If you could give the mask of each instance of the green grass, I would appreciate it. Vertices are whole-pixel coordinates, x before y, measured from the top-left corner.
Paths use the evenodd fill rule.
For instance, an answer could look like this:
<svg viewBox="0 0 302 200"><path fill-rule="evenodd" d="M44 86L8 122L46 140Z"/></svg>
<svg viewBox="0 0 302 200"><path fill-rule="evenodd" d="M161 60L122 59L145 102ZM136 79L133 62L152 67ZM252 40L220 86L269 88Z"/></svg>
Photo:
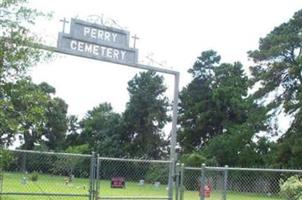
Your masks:
<svg viewBox="0 0 302 200"><path fill-rule="evenodd" d="M34 182L30 181L27 181L27 184L22 184L23 174L17 173L5 173L3 181L3 192L21 192L29 193L27 192L38 193L54 193L77 194L88 194L89 186L88 179L84 179L76 178L70 183L66 185L63 177L61 176L39 175L38 181ZM102 197L109 196L150 196L163 197L167 196L167 191L165 185L160 185L158 188L151 184L146 184L142 186L135 182L126 182L126 188L122 189L112 189L110 186L110 181L100 181L100 193ZM240 193L228 192L227 196L227 200L280 200L281 198L274 196L268 196L251 193ZM68 197L56 197L52 196L48 197L38 196L4 196L3 200L15 200L19 199L42 200L51 200L55 199L66 200L72 199L81 200L87 200L87 197L72 198ZM199 200L199 195L197 191L184 191L184 200ZM221 200L222 192L217 191L213 191L210 197L205 200Z"/></svg>

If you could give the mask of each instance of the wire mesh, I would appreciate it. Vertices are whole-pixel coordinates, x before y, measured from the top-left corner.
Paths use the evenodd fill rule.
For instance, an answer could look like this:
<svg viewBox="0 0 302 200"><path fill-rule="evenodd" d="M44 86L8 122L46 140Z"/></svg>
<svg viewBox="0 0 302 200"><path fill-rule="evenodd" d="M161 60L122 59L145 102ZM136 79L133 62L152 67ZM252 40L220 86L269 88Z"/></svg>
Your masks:
<svg viewBox="0 0 302 200"><path fill-rule="evenodd" d="M2 195L3 197L8 196L10 200L21 199L69 199L72 197L78 199L86 199L89 194L89 176L91 156L87 155L87 156L67 154L49 153L26 151L7 151L6 163L3 167L3 178Z"/></svg>
<svg viewBox="0 0 302 200"><path fill-rule="evenodd" d="M103 158L97 158L93 155L82 155L58 153L14 150L15 151L1 151L0 158L0 199L7 200L28 199L57 200L80 199L99 199L149 199L168 199L168 190L169 170L171 165L171 161L160 161L129 159ZM184 171L174 180L183 184L179 188L185 192L180 195L175 195L182 200L204 199L207 200L236 200L240 199L259 200L294 200L299 199L296 194L287 193L281 192L281 184L290 178L302 176L302 170L287 170L265 169L209 167L199 168L186 167L179 171Z"/></svg>
<svg viewBox="0 0 302 200"><path fill-rule="evenodd" d="M291 177L302 177L302 170L288 170L266 169L240 168L214 167L197 168L185 167L184 174L183 173L184 200L201 199L200 196L201 192L204 192L204 200L244 200L297 200L302 199L301 186L300 191L300 196L295 194L287 193L281 191L281 185ZM204 170L204 177L202 177L202 170ZM298 185L291 185L292 189ZM202 184L204 188L201 190Z"/></svg>
<svg viewBox="0 0 302 200"><path fill-rule="evenodd" d="M234 169L229 171L228 180L227 191L228 199L238 199L238 197L252 199L266 200L279 199L284 199L295 200L289 196L285 194L281 194L280 187L282 182L295 175L302 175L302 173L296 173L289 171L280 171L276 170L268 171L269 170L260 171L262 170L252 171L252 169L243 170L239 170Z"/></svg>
<svg viewBox="0 0 302 200"><path fill-rule="evenodd" d="M142 160L124 159L120 159L100 158L99 161L99 194L100 198L113 198L111 197L120 198L124 197L128 199L132 197L141 199L146 198L146 199L159 198L168 199L168 182L170 161L160 161Z"/></svg>

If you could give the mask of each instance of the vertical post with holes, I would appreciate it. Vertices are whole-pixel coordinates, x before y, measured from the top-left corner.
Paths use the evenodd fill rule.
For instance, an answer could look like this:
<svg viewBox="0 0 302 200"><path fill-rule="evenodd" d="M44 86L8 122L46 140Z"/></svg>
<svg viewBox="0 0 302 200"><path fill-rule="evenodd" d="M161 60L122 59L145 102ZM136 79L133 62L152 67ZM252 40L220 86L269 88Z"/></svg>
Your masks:
<svg viewBox="0 0 302 200"><path fill-rule="evenodd" d="M225 165L224 172L224 178L223 193L223 198L221 199L226 200L227 194L227 188L228 174L228 165Z"/></svg>
<svg viewBox="0 0 302 200"><path fill-rule="evenodd" d="M203 162L201 169L201 172L200 185L199 191L200 195L200 200L205 200L205 195L204 191L206 179L205 174L206 166Z"/></svg>
<svg viewBox="0 0 302 200"><path fill-rule="evenodd" d="M96 192L95 199L98 199L100 194L100 173L99 175L100 171L100 163L99 154L97 154L96 161L96 181L95 179L96 183L96 187L95 190Z"/></svg>
<svg viewBox="0 0 302 200"><path fill-rule="evenodd" d="M184 165L182 162L180 172L180 200L184 200L184 183L183 185L184 179Z"/></svg>
<svg viewBox="0 0 302 200"><path fill-rule="evenodd" d="M175 178L176 176L175 181L175 200L179 200L179 190L180 186L179 188L180 176L180 165L178 162L176 165L176 169Z"/></svg>
<svg viewBox="0 0 302 200"><path fill-rule="evenodd" d="M90 169L90 173L89 180L90 184L89 191L89 200L95 200L95 180L94 182L95 174L95 152L92 152L91 158Z"/></svg>

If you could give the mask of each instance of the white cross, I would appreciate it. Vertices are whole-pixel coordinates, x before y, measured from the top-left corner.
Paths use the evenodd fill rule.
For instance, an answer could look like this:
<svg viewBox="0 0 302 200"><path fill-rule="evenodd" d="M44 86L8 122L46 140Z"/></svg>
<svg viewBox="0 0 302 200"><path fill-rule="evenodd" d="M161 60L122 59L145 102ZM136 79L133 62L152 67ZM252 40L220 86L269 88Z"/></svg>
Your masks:
<svg viewBox="0 0 302 200"><path fill-rule="evenodd" d="M63 23L63 33L65 33L65 24L70 22L68 21L67 21L65 17L59 21Z"/></svg>
<svg viewBox="0 0 302 200"><path fill-rule="evenodd" d="M133 48L137 47L136 46L136 40L140 39L139 36L138 38L136 34L133 36L132 37L134 40Z"/></svg>

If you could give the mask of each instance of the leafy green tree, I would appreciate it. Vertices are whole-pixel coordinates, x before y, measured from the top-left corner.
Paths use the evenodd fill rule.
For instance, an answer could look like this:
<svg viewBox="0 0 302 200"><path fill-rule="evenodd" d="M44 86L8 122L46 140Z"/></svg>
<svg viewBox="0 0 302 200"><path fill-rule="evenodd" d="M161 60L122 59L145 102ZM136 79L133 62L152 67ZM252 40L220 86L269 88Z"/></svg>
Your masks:
<svg viewBox="0 0 302 200"><path fill-rule="evenodd" d="M301 108L302 102L302 86L301 88L302 78L301 74L302 66L302 10L300 10L288 21L275 28L263 38L260 39L258 49L249 52L249 55L254 61L256 65L250 68L253 76L252 81L255 85L257 83L261 85L254 95L259 102L265 102L270 111L268 117L271 119L283 111L287 114L291 115L295 118L289 129L282 137L279 141L280 145L277 155L276 162L278 162L282 165L288 167L294 167L301 166L302 160L300 155L302 151L301 147L302 145L302 134L301 120L302 112ZM278 131L278 124L273 124L271 133L274 133Z"/></svg>
<svg viewBox="0 0 302 200"><path fill-rule="evenodd" d="M35 143L40 141L43 132L43 128L47 121L46 114L45 116L49 96L42 91L39 86L33 83L28 79L23 79L13 83L7 83L5 86L8 101L11 109L9 114L14 120L13 122L18 126L14 129L2 128L1 131L2 138L1 139L2 143L6 144L10 144L13 140L16 133L22 134L24 142L23 148L28 149L33 149ZM10 124L10 119L6 119Z"/></svg>
<svg viewBox="0 0 302 200"><path fill-rule="evenodd" d="M243 70L243 66L238 62L232 64L226 63L220 63L220 56L213 50L203 52L189 71L193 75L193 80L180 92L179 121L180 126L178 140L183 148L184 154L195 158L199 154L206 159L205 163L221 166L225 165L246 167L268 165L261 152L265 150L263 143L259 143L254 140L255 134L267 128L265 115L266 111L263 107L256 104L251 96L247 93L249 84L248 79Z"/></svg>
<svg viewBox="0 0 302 200"><path fill-rule="evenodd" d="M16 89L25 87L27 90L29 85L24 80L14 85L17 80L23 79L26 70L30 67L49 56L42 51L36 48L29 47L28 44L38 41L39 37L32 32L31 29L35 23L37 17L45 16L44 14L39 12L36 10L28 8L25 0L2 0L0 3L0 122L1 126L0 128L1 144L7 144L11 143L11 136L18 133L19 129L25 126L19 126L21 118L15 115L19 115L16 110L15 105L12 101L13 97L9 96L16 94ZM41 110L35 106L30 111L30 113L26 113L22 117L24 121L37 121L41 116ZM30 95L23 94L24 100L29 100L28 104L34 104L33 100ZM33 98L41 99L42 97L37 94L33 94Z"/></svg>
<svg viewBox="0 0 302 200"><path fill-rule="evenodd" d="M103 103L89 111L84 118L80 123L81 129L82 127L81 139L89 144L90 150L98 153L102 156L119 157L122 155L123 151L121 144L121 124L122 120L121 116L113 111L111 105L107 103Z"/></svg>
<svg viewBox="0 0 302 200"><path fill-rule="evenodd" d="M82 139L81 139L79 119L75 115L71 115L67 117L68 123L68 133L66 137L64 148L64 149L68 149L69 147L73 147L79 145L83 145L84 143Z"/></svg>
<svg viewBox="0 0 302 200"><path fill-rule="evenodd" d="M123 140L125 147L125 151L129 154L126 156L137 157L141 157L157 159L162 158L167 153L165 149L168 143L164 139L164 134L162 130L165 125L170 119L167 113L169 106L168 99L164 95L166 88L163 84L163 77L158 75L152 71L140 73L128 82L128 90L130 97L130 99L126 106L126 109L124 113L124 125L125 131L123 135Z"/></svg>
<svg viewBox="0 0 302 200"><path fill-rule="evenodd" d="M59 98L53 98L48 102L46 114L47 122L44 127L43 134L46 138L46 142L45 142L49 149L54 150L62 150L64 145L65 139L66 134L68 129L68 125L67 112L68 106L65 102L65 101Z"/></svg>
<svg viewBox="0 0 302 200"><path fill-rule="evenodd" d="M29 47L29 44L39 41L39 37L30 30L35 24L36 18L46 15L34 9L29 8L26 4L27 0L2 0L0 4L0 72L0 83L2 84L7 81L18 78L23 76L27 69L32 66L41 61L45 56L44 52L36 48Z"/></svg>
<svg viewBox="0 0 302 200"><path fill-rule="evenodd" d="M52 98L54 97L51 96L55 94L55 88L48 84L44 82L43 81L40 85L39 83L39 88L47 94L49 98L45 115L46 115L47 121L45 125L43 130L43 134L46 146L51 150L62 150L64 147L65 138L68 128L68 121L67 114L68 106L63 99L61 99L57 97Z"/></svg>
<svg viewBox="0 0 302 200"><path fill-rule="evenodd" d="M57 150L62 149L63 144L67 129L67 104L62 99L56 98L52 98L54 88L45 83L39 85L32 83L30 79L21 79L14 83L8 83L4 85L7 95L7 99L11 106L10 117L17 126L17 132L16 129L4 129L5 127L1 129L1 143L9 145L14 141L16 132L19 133L24 142L21 148L28 149L34 149L36 144L40 144L44 143L48 149ZM45 89L46 84L48 86L48 90Z"/></svg>
<svg viewBox="0 0 302 200"><path fill-rule="evenodd" d="M192 74L193 80L181 91L180 96L179 123L181 126L179 133L179 140L185 152L190 152L193 150L199 150L212 138L227 132L230 127L235 124L241 124L246 121L248 114L248 103L246 99L248 84L247 77L244 72L240 63L236 62L232 64L225 63L219 64L220 60L220 56L213 50L202 52L202 53L193 66L188 72Z"/></svg>

